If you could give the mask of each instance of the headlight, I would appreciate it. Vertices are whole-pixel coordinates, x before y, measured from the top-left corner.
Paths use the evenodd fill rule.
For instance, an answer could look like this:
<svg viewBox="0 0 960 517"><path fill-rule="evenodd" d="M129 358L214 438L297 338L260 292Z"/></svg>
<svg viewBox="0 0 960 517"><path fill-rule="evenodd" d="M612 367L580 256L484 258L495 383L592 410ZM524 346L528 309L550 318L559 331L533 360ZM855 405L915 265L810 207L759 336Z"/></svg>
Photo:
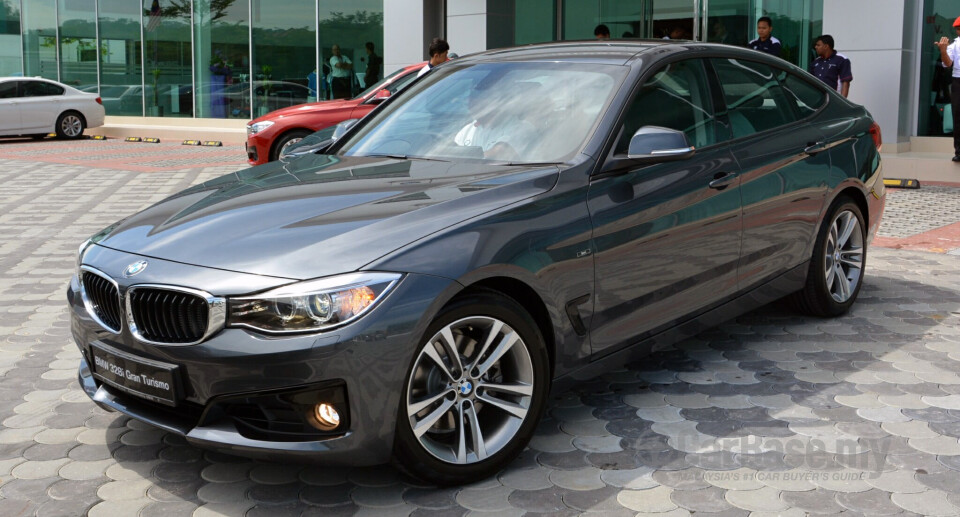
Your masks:
<svg viewBox="0 0 960 517"><path fill-rule="evenodd" d="M247 134L252 135L256 134L274 125L274 121L261 121L247 126Z"/></svg>
<svg viewBox="0 0 960 517"><path fill-rule="evenodd" d="M80 268L84 255L87 250L93 243L92 239L88 238L79 246L75 264L78 277L79 279L80 272Z"/></svg>
<svg viewBox="0 0 960 517"><path fill-rule="evenodd" d="M358 318L373 308L392 288L401 278L401 274L387 273L355 273L297 283L252 296L229 298L227 327L247 327L271 333L314 332L328 329L345 324Z"/></svg>

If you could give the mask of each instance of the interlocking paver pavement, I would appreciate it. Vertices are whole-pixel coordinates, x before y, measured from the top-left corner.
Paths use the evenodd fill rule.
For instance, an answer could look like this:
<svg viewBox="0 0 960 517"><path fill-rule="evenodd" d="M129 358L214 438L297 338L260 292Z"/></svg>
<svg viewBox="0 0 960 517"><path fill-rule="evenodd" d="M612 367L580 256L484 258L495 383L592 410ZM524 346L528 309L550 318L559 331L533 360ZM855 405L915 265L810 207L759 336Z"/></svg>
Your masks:
<svg viewBox="0 0 960 517"><path fill-rule="evenodd" d="M0 143L0 353L0 512L6 515L272 515L745 515L864 514L869 515L960 514L960 272L960 256L872 247L860 300L846 317L830 320L803 317L778 304L761 309L554 396L529 448L501 474L468 486L437 489L407 478L391 467L330 469L321 466L260 462L193 448L178 437L95 406L81 392L74 376L79 354L71 340L64 294L78 242L107 224L187 186L242 167L242 154L221 166L171 170L90 166L94 160L67 164L33 155L4 160ZM937 219L944 211L910 209L918 203L953 203L960 189L944 187L890 195L884 229L908 237L909 231L929 231L958 221ZM205 164L221 156L192 149L180 154L170 146L164 164ZM60 143L76 153L95 155L101 142ZM138 151L140 164L155 161L147 151Z"/></svg>

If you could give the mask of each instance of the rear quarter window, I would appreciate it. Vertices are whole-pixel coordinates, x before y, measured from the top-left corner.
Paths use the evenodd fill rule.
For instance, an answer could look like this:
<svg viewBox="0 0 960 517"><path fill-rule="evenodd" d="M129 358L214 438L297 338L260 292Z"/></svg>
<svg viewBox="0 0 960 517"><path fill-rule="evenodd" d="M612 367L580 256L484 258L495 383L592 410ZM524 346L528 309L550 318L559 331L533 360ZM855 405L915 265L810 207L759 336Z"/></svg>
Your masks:
<svg viewBox="0 0 960 517"><path fill-rule="evenodd" d="M782 71L780 75L781 79L781 84L789 99L794 102L801 117L804 118L813 114L821 107L825 104L827 96L825 91L792 73Z"/></svg>

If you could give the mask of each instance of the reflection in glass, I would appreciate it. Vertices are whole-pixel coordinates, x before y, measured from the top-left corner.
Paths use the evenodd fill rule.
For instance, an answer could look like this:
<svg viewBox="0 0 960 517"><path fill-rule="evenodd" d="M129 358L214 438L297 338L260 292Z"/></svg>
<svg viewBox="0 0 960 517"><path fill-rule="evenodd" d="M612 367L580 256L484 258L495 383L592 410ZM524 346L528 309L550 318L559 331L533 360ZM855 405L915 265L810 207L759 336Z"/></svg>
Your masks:
<svg viewBox="0 0 960 517"><path fill-rule="evenodd" d="M682 2L654 0L563 0L563 40L594 39L594 29L600 23L607 25L613 39L624 38L655 38L671 37L675 39L691 39L693 34L694 6L692 2Z"/></svg>
<svg viewBox="0 0 960 517"><path fill-rule="evenodd" d="M143 79L142 68L140 12L138 5L127 0L99 0L100 42L99 56L100 62L100 94L107 115L143 116Z"/></svg>
<svg viewBox="0 0 960 517"><path fill-rule="evenodd" d="M84 91L97 92L96 8L95 0L59 0L60 40L60 81Z"/></svg>
<svg viewBox="0 0 960 517"><path fill-rule="evenodd" d="M943 36L952 41L957 37L952 25L960 9L960 0L926 0L924 4L921 43L919 50L920 84L917 132L918 136L947 136L953 133L951 85L951 68L946 68L941 65L939 50L932 44Z"/></svg>
<svg viewBox="0 0 960 517"><path fill-rule="evenodd" d="M241 109L231 108L226 89L235 83L244 83L249 81L250 62L249 57L249 0L194 0L194 36L196 99L196 116L203 118L248 118Z"/></svg>
<svg viewBox="0 0 960 517"><path fill-rule="evenodd" d="M0 0L0 76L21 76L23 71L22 64L21 51L22 47L20 35L20 0Z"/></svg>
<svg viewBox="0 0 960 517"><path fill-rule="evenodd" d="M756 28L758 18L769 15L773 23L771 36L780 40L782 48L780 57L805 69L815 57L812 48L816 37L822 33L823 0L712 0L708 3L707 20L707 41L726 43L741 46L757 37Z"/></svg>
<svg viewBox="0 0 960 517"><path fill-rule="evenodd" d="M251 77L245 82L236 82L229 88L228 99L230 112L242 117L255 118L279 108L308 101L308 76L316 67L316 20L314 4L296 0L251 0L253 48ZM254 106L251 110L251 97Z"/></svg>
<svg viewBox="0 0 960 517"><path fill-rule="evenodd" d="M193 117L193 91L191 37L191 20L190 3L176 0L143 0L143 22L145 77L144 99L147 116L178 117Z"/></svg>
<svg viewBox="0 0 960 517"><path fill-rule="evenodd" d="M318 95L320 99L332 98L334 76L344 76L342 82L345 87L342 95L351 98L378 81L383 77L383 0L319 0L319 17L318 32L320 40L320 63L321 67L319 80L309 76L307 85L313 90L319 88ZM349 70L335 69L332 50L335 45L340 49L340 53L353 65ZM368 51L367 43L372 44L372 52Z"/></svg>
<svg viewBox="0 0 960 517"><path fill-rule="evenodd" d="M22 0L22 24L24 33L23 42L24 70L26 76L37 76L54 80L58 80L56 37L57 31L56 5L55 0Z"/></svg>

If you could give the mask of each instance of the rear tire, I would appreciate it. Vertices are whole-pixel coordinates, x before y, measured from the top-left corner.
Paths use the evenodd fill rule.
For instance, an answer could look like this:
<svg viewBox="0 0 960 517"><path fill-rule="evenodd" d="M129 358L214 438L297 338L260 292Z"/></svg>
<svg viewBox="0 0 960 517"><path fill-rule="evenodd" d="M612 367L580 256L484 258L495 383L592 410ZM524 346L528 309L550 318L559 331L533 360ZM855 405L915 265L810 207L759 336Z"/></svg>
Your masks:
<svg viewBox="0 0 960 517"><path fill-rule="evenodd" d="M277 139L272 147L270 157L270 161L275 161L279 159L281 153L286 147L291 146L297 143L312 133L310 131L302 130L293 130L281 136Z"/></svg>
<svg viewBox="0 0 960 517"><path fill-rule="evenodd" d="M451 302L437 316L426 332L408 369L398 411L394 455L399 468L415 477L437 485L457 485L477 481L497 473L520 453L532 437L543 411L549 390L549 367L546 347L539 329L527 311L514 300L494 291L484 289L473 291Z"/></svg>
<svg viewBox="0 0 960 517"><path fill-rule="evenodd" d="M73 111L67 111L60 115L57 120L55 129L57 137L61 139L77 139L81 137L85 128L85 121L80 113Z"/></svg>
<svg viewBox="0 0 960 517"><path fill-rule="evenodd" d="M857 298L862 283L866 260L866 230L862 214L857 204L847 197L841 197L834 201L819 230L804 288L793 295L794 302L800 310L811 315L823 317L832 317L846 313Z"/></svg>

